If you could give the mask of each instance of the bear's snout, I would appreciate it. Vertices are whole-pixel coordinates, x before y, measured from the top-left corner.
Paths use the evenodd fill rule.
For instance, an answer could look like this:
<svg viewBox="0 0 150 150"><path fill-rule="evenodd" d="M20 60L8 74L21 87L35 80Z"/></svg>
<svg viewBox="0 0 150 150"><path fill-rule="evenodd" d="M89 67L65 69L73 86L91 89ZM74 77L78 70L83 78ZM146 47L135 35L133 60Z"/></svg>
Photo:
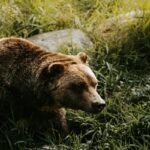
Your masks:
<svg viewBox="0 0 150 150"><path fill-rule="evenodd" d="M96 111L100 111L105 107L105 103L95 102L93 102L92 105L92 109Z"/></svg>
<svg viewBox="0 0 150 150"><path fill-rule="evenodd" d="M97 92L96 93L96 90L92 96L93 101L92 99L91 103L91 108L93 113L97 113L102 111L104 108L106 104L105 103L105 102Z"/></svg>

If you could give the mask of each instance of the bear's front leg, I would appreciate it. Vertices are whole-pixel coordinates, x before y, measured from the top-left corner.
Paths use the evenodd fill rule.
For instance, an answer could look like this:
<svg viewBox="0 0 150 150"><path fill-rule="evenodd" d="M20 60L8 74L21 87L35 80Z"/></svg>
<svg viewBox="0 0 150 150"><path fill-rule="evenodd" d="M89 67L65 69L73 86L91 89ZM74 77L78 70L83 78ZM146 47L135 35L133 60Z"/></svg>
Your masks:
<svg viewBox="0 0 150 150"><path fill-rule="evenodd" d="M50 133L54 134L56 133L60 134L64 136L67 135L68 131L68 128L66 118L66 112L64 108L56 109L54 109L52 110L46 107L44 107L39 111L38 111L33 115L31 120L32 122L31 129L39 132Z"/></svg>
<svg viewBox="0 0 150 150"><path fill-rule="evenodd" d="M54 128L54 132L55 131L62 134L63 135L67 135L68 133L68 128L66 118L66 112L64 108L60 108L60 109L53 110L50 112L49 113L49 118L48 122L49 120L50 128L51 126L53 130Z"/></svg>

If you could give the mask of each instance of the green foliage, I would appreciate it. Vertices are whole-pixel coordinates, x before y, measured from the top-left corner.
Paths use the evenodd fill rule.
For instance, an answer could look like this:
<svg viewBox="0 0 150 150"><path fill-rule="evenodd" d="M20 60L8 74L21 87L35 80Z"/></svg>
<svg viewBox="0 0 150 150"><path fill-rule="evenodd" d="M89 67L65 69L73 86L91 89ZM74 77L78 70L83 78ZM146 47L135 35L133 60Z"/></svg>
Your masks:
<svg viewBox="0 0 150 150"><path fill-rule="evenodd" d="M72 131L66 138L58 138L47 135L39 134L38 138L28 131L24 122L16 123L13 119L0 130L0 141L1 149L24 149L28 147L40 147L41 144L48 145L53 149L74 149L90 149L95 150L99 149L114 150L146 150L150 149L150 74L149 70L150 62L150 4L149 0L136 0L138 1L130 0L74 0L24 0L26 1L18 0L1 0L0 11L0 37L11 36L15 36L28 37L32 35L48 31L69 28L78 28L83 30L89 35L93 42L95 47L90 53L92 67L99 80L98 91L106 101L107 105L102 113L95 115L89 114L79 111L68 110L67 112L68 124ZM138 12L137 14L132 16L133 12Z"/></svg>

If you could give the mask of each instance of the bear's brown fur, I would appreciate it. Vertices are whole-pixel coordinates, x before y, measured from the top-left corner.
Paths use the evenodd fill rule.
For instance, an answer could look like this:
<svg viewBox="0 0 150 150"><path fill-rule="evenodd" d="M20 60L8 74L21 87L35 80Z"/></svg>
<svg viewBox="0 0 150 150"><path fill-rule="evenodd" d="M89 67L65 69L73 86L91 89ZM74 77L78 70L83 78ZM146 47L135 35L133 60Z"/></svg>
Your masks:
<svg viewBox="0 0 150 150"><path fill-rule="evenodd" d="M45 50L24 39L18 38L4 38L0 40L0 112L0 125L13 114L16 119L24 118L34 123L34 127L41 128L45 130L48 128L51 123L58 129L63 131L67 131L67 126L65 116L65 112L64 108L80 109L85 111L92 112L98 112L105 104L96 91L97 80L96 78L86 63L87 61L87 55L84 53L79 53L77 56L61 54L62 53L52 53Z"/></svg>

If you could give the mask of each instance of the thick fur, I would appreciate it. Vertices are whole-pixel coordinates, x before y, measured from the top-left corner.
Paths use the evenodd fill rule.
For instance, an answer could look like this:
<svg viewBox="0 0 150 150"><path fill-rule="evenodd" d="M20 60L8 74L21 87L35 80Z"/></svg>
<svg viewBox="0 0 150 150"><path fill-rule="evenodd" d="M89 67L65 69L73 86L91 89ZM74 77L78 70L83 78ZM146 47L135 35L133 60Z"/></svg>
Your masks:
<svg viewBox="0 0 150 150"><path fill-rule="evenodd" d="M89 99L86 97L90 97L93 99L98 95L92 95L96 90L90 91L88 87L95 86L96 78L85 74L79 66L85 65L87 58L86 54L82 53L77 56L66 55L59 53L52 53L45 50L24 39L18 38L4 38L0 40L0 112L0 123L2 124L5 120L14 116L16 120L23 118L35 123L34 127L39 129L46 130L49 126L49 124L52 124L60 130L67 131L67 126L65 116L65 110L62 108L66 107L75 109L79 109L87 111L91 109L91 105L89 105ZM78 88L74 87L73 83L79 84ZM81 94L83 90L86 90L85 94ZM85 82L87 86L80 84Z"/></svg>

